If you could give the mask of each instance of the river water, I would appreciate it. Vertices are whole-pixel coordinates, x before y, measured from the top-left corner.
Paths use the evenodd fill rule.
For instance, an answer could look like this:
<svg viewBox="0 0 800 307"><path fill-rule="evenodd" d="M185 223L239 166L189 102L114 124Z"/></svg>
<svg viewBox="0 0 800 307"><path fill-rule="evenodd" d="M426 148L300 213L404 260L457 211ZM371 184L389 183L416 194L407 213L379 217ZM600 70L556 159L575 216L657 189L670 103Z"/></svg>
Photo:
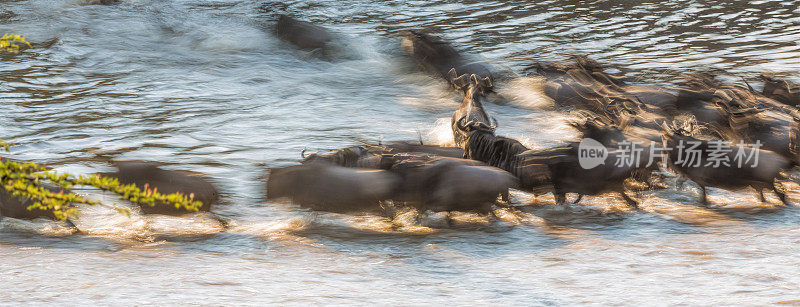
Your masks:
<svg viewBox="0 0 800 307"><path fill-rule="evenodd" d="M222 190L224 202L213 211L234 221L227 230L205 214L177 217L121 215L106 208L87 208L77 223L83 234L76 234L54 222L4 219L0 225L0 303L69 304L292 304L415 305L444 303L510 305L691 305L800 303L800 209L779 207L777 197L762 205L753 191L709 190L712 206L700 206L694 185L641 194L643 212L631 212L616 195L587 197L581 204L556 208L551 197L513 193L514 210L497 210L498 219L457 212L450 227L435 218L421 219L410 211L392 219L371 215L346 215L311 212L288 203L263 201L265 169L298 162L301 150L324 151L367 141L417 140L445 145L451 138L448 121L459 100L443 83L419 71L402 52L399 36L401 30L423 28L441 33L458 47L519 75L534 60L557 60L576 53L587 54L645 82L667 83L677 73L692 69L724 71L733 79L767 71L797 80L800 74L800 9L796 1L535 1L331 1L125 1L115 6L83 5L81 1L0 1L0 33L19 33L33 42L56 42L51 46L0 58L0 138L18 143L7 156L46 163L63 172L90 173L109 169L92 157L97 150L112 150L122 158L164 161L171 168L206 172ZM486 106L500 124L498 132L540 149L576 137L566 124L569 115L552 108L524 78L504 85L514 104ZM326 26L338 33L341 58L330 62L277 41L266 27L277 13L288 13ZM82 190L82 194L115 203L115 197ZM790 200L800 205L796 184Z"/></svg>

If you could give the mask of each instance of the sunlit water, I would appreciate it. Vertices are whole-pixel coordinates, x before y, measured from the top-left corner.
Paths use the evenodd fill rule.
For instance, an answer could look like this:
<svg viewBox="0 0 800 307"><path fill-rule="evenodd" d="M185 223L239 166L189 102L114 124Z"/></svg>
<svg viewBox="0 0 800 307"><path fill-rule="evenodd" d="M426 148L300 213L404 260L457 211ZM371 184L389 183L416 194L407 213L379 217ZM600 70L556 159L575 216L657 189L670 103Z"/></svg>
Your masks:
<svg viewBox="0 0 800 307"><path fill-rule="evenodd" d="M800 77L800 10L794 1L675 1L636 4L632 1L349 1L346 5L338 1L127 1L115 6L84 6L78 1L0 1L0 32L20 33L34 42L58 41L51 48L30 50L0 62L0 138L16 142L9 156L49 164L64 172L91 173L109 168L91 158L96 150L118 150L122 158L162 161L174 168L206 172L222 190L225 202L213 211L234 221L228 230L204 214L182 217L124 216L106 208L88 208L78 223L84 234L76 234L54 222L4 219L0 224L0 303L208 304L313 303L373 304L480 303L527 305L614 304L620 305L797 303L800 298L800 219L797 209L759 203L754 191L727 192L711 188L712 207L700 207L694 186L641 194L643 212L631 212L616 195L588 197L580 204L555 209L551 197L514 193L515 209L497 210L498 219L457 212L449 225L442 216L399 212L392 218L369 215L342 215L310 212L287 203L272 203L262 200L265 169L297 162L304 147L311 151L339 148L361 141L422 140L442 144L450 142L449 119L458 99L443 83L420 72L401 52L399 31L420 27L443 33L461 49L479 55L517 75L534 60L556 60L581 52L649 82L666 82L677 73L691 69L716 69L735 77L767 71L795 78ZM538 148L576 137L566 124L568 115L549 106L536 89L535 80L517 79L504 85L504 94L514 98L514 105L486 107L500 123L499 133ZM339 34L340 58L332 63L278 42L265 26L281 11L328 26ZM114 204L113 196L80 191ZM796 186L791 200L800 204Z"/></svg>

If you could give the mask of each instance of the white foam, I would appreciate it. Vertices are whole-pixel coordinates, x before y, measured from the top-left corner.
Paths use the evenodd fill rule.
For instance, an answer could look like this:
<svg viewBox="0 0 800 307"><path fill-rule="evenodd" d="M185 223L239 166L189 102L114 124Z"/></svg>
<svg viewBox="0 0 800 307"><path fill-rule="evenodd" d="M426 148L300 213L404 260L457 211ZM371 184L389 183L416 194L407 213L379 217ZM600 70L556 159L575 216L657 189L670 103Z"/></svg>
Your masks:
<svg viewBox="0 0 800 307"><path fill-rule="evenodd" d="M554 109L554 101L544 93L544 85L545 77L535 76L533 77L521 77L515 78L506 83L506 85L498 89L499 94L509 99L511 103L520 107L528 109Z"/></svg>

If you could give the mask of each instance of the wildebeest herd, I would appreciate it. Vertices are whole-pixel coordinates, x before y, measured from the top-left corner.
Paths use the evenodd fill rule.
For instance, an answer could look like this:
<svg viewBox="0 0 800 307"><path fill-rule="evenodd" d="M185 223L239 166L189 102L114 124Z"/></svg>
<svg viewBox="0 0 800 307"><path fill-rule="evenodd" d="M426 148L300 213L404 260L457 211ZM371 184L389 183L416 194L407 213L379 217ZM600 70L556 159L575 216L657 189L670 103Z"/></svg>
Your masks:
<svg viewBox="0 0 800 307"><path fill-rule="evenodd" d="M516 189L536 195L552 193L557 204L566 203L568 193L577 194L576 203L584 196L616 192L631 206L638 208L638 201L629 195L633 181L651 189L662 187L653 174L669 173L696 183L702 188L701 201L706 202L705 187L726 189L755 188L764 200L763 190L767 188L775 192L784 204L788 204L782 180L791 179L787 172L798 164L800 86L773 76L761 76L762 91L757 91L748 84L727 83L711 73L686 73L672 88L656 85L634 84L628 77L608 73L606 68L585 56L577 56L565 63L536 62L524 69L528 76L538 79L546 95L562 110L573 110L582 118L571 123L584 137L594 139L605 148L604 162L592 168L581 167L581 142L570 142L550 148L530 149L518 140L496 135L497 122L486 110L487 104L508 102L496 89L511 78L487 63L463 54L440 36L422 31L405 31L402 36L409 55L425 70L447 82L462 99L451 118L454 148L413 142L366 143L322 154L304 154L299 165L270 169L265 191L268 199L288 198L297 204L319 210L339 212L380 210L387 205L408 205L423 210L445 211L465 209L491 213L491 207L509 202L509 189ZM138 186L156 188L165 193L178 192L193 194L205 204L200 210L207 211L220 199L216 188L199 174L166 170L154 162L114 161L118 171L104 174ZM330 58L336 35L324 27L281 15L273 28L275 36L297 48L319 53L322 58ZM13 198L0 189L0 214L16 218L53 217L46 212L23 210L31 201ZM641 157L633 163L616 163L625 159L626 151L619 146L642 143ZM693 165L686 165L682 144L694 143L700 154ZM182 214L186 211L167 209L143 208L143 213ZM710 153L721 144L741 144L720 155ZM743 163L734 163L737 153L756 158Z"/></svg>
<svg viewBox="0 0 800 307"><path fill-rule="evenodd" d="M564 110L578 110L584 119L571 123L583 136L600 142L609 154L599 166L588 169L580 166L580 142L572 142L551 148L530 149L517 140L496 135L497 121L484 109L487 103L505 103L506 99L497 94L495 83L508 81L489 64L462 54L440 36L422 31L405 31L403 38L409 53L422 68L451 85L464 98L452 116L453 148L403 142L359 145L320 155L314 154L305 157L301 164L272 170L267 187L268 198L289 197L299 204L332 211L376 208L386 200L432 210L485 210L507 199L511 188L535 194L553 193L557 204L566 203L566 194L589 195L617 192L630 206L638 207L638 202L628 194L631 181L638 181L650 188L660 187L652 179L653 172L668 172L699 184L702 193L701 200L706 203L705 187L714 187L726 189L755 188L764 200L763 189L771 189L786 204L785 188L779 183L798 162L797 141L800 86L771 76L762 76L763 89L760 93L747 84L726 83L709 73L686 73L675 88L631 83L626 77L611 74L600 64L584 56L576 56L568 63L536 62L525 70L542 81L545 94ZM641 156L633 163L617 163L626 153L619 144L643 144ZM681 158L683 144L695 144L701 155L688 165ZM711 149L720 144L731 147L729 151L715 155ZM734 164L737 154L757 158ZM309 45L296 37L289 41L301 48ZM324 47L317 39L328 35L312 35L313 46ZM282 16L282 22L301 24L306 23Z"/></svg>

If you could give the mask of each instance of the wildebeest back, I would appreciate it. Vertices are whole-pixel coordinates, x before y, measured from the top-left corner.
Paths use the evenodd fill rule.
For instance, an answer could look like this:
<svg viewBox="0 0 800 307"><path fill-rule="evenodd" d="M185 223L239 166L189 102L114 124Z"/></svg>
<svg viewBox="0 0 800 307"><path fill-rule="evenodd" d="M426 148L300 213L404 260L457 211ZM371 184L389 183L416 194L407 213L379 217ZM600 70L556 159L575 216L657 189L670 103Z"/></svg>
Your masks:
<svg viewBox="0 0 800 307"><path fill-rule="evenodd" d="M157 189L160 194L182 193L187 196L193 195L193 199L204 203L199 211L210 211L211 205L219 201L219 194L216 188L201 174L193 172L178 170L162 170L159 163L143 161L112 161L118 171L100 174L104 176L116 178L123 184L134 184L140 189L144 189L146 184L149 189ZM160 203L153 207L145 205L140 206L143 212L147 214L180 214L190 212L184 209Z"/></svg>

